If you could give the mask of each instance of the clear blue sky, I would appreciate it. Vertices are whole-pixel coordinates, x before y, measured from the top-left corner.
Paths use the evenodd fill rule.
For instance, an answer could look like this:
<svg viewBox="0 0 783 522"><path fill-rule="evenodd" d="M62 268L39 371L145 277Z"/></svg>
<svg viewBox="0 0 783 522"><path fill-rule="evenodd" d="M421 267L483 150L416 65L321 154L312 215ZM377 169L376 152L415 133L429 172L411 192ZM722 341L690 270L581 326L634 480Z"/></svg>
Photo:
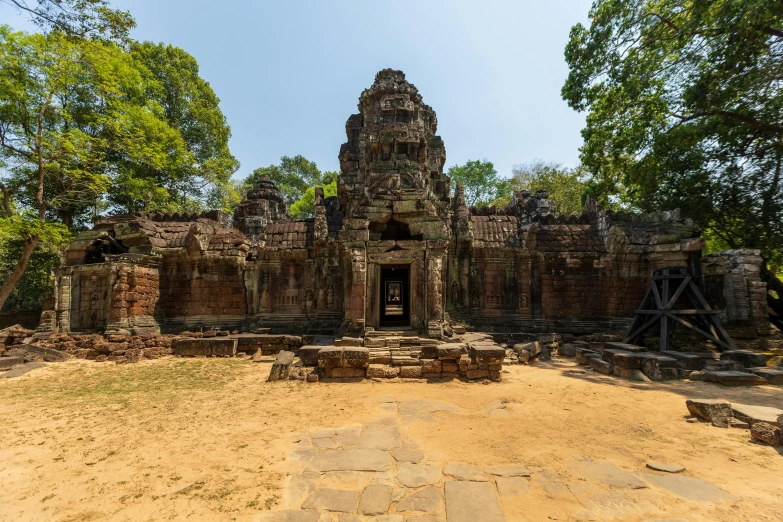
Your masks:
<svg viewBox="0 0 783 522"><path fill-rule="evenodd" d="M235 177L243 178L256 168L277 162L281 156L301 154L316 162L322 170L338 170L338 149L345 140L344 122L355 111L360 93L371 84L377 71L389 67L402 70L438 115L439 133L446 143L447 167L473 159L490 159L502 175L509 175L512 165L539 158L572 166L577 165L584 117L569 108L559 95L568 71L562 54L572 25L586 22L590 0L523 1L347 0L218 1L214 0L112 0L113 5L131 11L138 25L133 34L136 39L170 43L186 50L197 59L203 76L220 97L222 109L232 129L231 149L242 165ZM0 21L22 30L31 26L4 6L0 7Z"/></svg>

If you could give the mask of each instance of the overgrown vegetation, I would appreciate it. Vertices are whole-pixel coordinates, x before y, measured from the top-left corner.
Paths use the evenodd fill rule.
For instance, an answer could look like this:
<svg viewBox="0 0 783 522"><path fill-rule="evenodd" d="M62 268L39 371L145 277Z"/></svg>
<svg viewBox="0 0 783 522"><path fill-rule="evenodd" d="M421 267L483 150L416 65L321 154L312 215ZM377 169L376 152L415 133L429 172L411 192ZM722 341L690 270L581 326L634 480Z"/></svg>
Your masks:
<svg viewBox="0 0 783 522"><path fill-rule="evenodd" d="M11 241L3 250L19 252L14 268L2 270L1 309L23 276L38 245L43 253L66 245L73 232L86 227L104 212L167 211L195 211L212 205L228 209L238 201L239 191L230 178L239 165L228 149L230 131L210 85L201 78L195 58L172 45L132 42L126 36L135 23L128 13L113 10L102 0L18 2L5 0L32 17L44 33L15 32L7 26L0 26L0 222L1 241Z"/></svg>
<svg viewBox="0 0 783 522"><path fill-rule="evenodd" d="M571 107L588 113L581 158L592 178L588 190L603 202L616 195L643 211L678 208L702 226L714 243L734 248L759 248L772 264L783 265L783 178L783 3L779 0L719 0L702 3L690 0L595 0L590 12L591 26L574 25L565 55L571 71L561 93Z"/></svg>

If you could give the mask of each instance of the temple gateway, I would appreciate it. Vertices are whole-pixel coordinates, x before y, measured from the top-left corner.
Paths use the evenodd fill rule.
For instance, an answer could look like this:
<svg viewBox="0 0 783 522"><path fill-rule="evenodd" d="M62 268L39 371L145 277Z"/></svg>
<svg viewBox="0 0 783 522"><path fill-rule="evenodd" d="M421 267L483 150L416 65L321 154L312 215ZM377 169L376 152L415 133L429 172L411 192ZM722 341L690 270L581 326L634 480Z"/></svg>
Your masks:
<svg viewBox="0 0 783 522"><path fill-rule="evenodd" d="M280 190L266 178L245 196L232 218L220 210L194 214L142 214L105 217L69 244L62 266L56 270L55 308L43 314L41 329L58 333L120 331L141 334L212 328L249 330L262 327L281 332L324 333L357 336L384 328L411 328L424 337L449 337L455 324L495 331L583 333L627 329L656 269L673 266L689 267L702 281L705 296L732 333L751 337L769 332L765 284L758 279L761 260L757 251L737 251L702 257L703 242L695 225L674 211L644 215L611 213L589 199L581 215L561 216L545 192L516 191L507 207L467 207L462 187L445 176L446 148L437 133L437 116L402 72L388 69L378 73L372 86L360 95L357 114L349 116L346 125L347 142L339 150L340 172L337 197L324 198L322 189L316 189L315 213L312 219L291 220Z"/></svg>

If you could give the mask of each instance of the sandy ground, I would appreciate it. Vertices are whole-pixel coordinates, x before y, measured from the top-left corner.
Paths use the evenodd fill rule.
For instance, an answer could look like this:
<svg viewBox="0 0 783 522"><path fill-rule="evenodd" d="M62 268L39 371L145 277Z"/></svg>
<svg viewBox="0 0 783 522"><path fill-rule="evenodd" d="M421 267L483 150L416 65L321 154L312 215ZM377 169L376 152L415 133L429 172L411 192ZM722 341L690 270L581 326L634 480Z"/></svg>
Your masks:
<svg viewBox="0 0 783 522"><path fill-rule="evenodd" d="M634 507L618 517L623 520L676 517L694 521L783 520L783 450L751 443L748 430L720 429L704 423L687 423L686 397L722 398L750 404L783 407L783 387L733 388L704 383L638 384L610 377L575 373L571 362L506 367L502 383L484 384L456 382L265 383L270 366L245 360L166 358L132 365L78 361L50 365L0 385L0 521L41 520L70 521L103 520L254 520L262 511L284 509L286 483L302 466L292 457L296 440L319 429L358 426L382 415L384 401L440 400L460 408L458 413L438 412L402 422L402 435L415 441L433 463L466 462L480 467L521 462L534 471L551 470L565 482L581 480L572 473L573 463L584 456L637 474L652 460L685 465L685 475L706 480L732 495L732 499L717 503L689 501L652 487L627 493ZM501 502L507 520L576 520L586 512L575 499L545 494L534 482L529 495Z"/></svg>

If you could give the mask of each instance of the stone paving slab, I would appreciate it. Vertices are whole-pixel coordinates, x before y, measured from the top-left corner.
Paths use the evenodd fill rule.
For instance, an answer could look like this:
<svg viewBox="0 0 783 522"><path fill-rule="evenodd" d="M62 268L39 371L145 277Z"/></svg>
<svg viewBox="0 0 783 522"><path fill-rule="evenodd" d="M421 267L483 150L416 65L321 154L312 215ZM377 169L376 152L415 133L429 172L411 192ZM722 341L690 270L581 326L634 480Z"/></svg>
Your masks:
<svg viewBox="0 0 783 522"><path fill-rule="evenodd" d="M45 367L46 364L38 362L30 362L13 368L4 372L0 372L0 378L14 378L29 372L33 370L38 368Z"/></svg>
<svg viewBox="0 0 783 522"><path fill-rule="evenodd" d="M557 474L548 470L544 470L533 475L533 482L545 492L547 496L556 499L572 499L572 496L564 483L562 482Z"/></svg>
<svg viewBox="0 0 783 522"><path fill-rule="evenodd" d="M524 495L530 493L531 490L529 481L525 478L519 477L500 477L496 479L497 488L500 495L504 497L515 497Z"/></svg>
<svg viewBox="0 0 783 522"><path fill-rule="evenodd" d="M435 466L404 463L400 463L397 468L397 479L401 486L413 488L439 483L441 479L441 469Z"/></svg>
<svg viewBox="0 0 783 522"><path fill-rule="evenodd" d="M530 470L522 464L509 464L507 465L502 465L486 467L484 468L486 472L492 475L503 477L529 477L531 474Z"/></svg>
<svg viewBox="0 0 783 522"><path fill-rule="evenodd" d="M361 449L391 450L399 448L401 444L399 428L396 424L389 424L378 422L373 422L365 425L361 431L357 443L357 447Z"/></svg>
<svg viewBox="0 0 783 522"><path fill-rule="evenodd" d="M358 508L358 513L366 515L379 515L386 514L389 509L391 501L392 487L388 485L378 484L372 484L364 488Z"/></svg>
<svg viewBox="0 0 783 522"><path fill-rule="evenodd" d="M443 468L443 473L452 477L459 481L488 481L487 476L478 468L472 465L465 463L449 463Z"/></svg>
<svg viewBox="0 0 783 522"><path fill-rule="evenodd" d="M360 492L356 491L322 488L324 489L318 489L308 497L302 505L302 509L308 509L325 510L337 512L351 513L355 510L359 500Z"/></svg>
<svg viewBox="0 0 783 522"><path fill-rule="evenodd" d="M306 471L384 471L391 469L392 461L390 456L387 452L379 450L363 449L350 449L346 450L323 450L317 453L306 467Z"/></svg>
<svg viewBox="0 0 783 522"><path fill-rule="evenodd" d="M504 522L505 518L494 489L490 483L451 481L445 483L446 522Z"/></svg>
<svg viewBox="0 0 783 522"><path fill-rule="evenodd" d="M668 490L669 492L686 499L699 502L718 502L732 499L732 496L710 483L700 479L679 475L668 474L664 475L658 475L647 473L641 473L644 480L656 487Z"/></svg>
<svg viewBox="0 0 783 522"><path fill-rule="evenodd" d="M614 488L623 488L638 489L645 488L648 486L644 482L628 472L608 463L596 462L589 460L584 460L569 465L569 470L574 476L583 480L600 482Z"/></svg>
<svg viewBox="0 0 783 522"><path fill-rule="evenodd" d="M399 503L396 508L397 513L418 512L436 516L443 514L443 495L439 487L429 486L416 491L409 492Z"/></svg>
<svg viewBox="0 0 783 522"><path fill-rule="evenodd" d="M262 513L253 516L252 521L255 522L319 522L320 517L320 513L313 511L286 510L284 511L277 511Z"/></svg>
<svg viewBox="0 0 783 522"><path fill-rule="evenodd" d="M778 426L778 419L783 413L783 409L776 408L772 407L749 405L737 403L731 403L731 410L735 418L747 423L751 426L757 422L766 422L777 426L783 428L783 426Z"/></svg>
<svg viewBox="0 0 783 522"><path fill-rule="evenodd" d="M580 482L567 484L568 489L581 505L585 507L596 520L629 520L635 515L641 514L639 509L630 498L618 490L602 488L595 484Z"/></svg>
<svg viewBox="0 0 783 522"><path fill-rule="evenodd" d="M747 371L754 374L764 378L772 385L783 385L783 367L759 367L755 368L748 368Z"/></svg>

